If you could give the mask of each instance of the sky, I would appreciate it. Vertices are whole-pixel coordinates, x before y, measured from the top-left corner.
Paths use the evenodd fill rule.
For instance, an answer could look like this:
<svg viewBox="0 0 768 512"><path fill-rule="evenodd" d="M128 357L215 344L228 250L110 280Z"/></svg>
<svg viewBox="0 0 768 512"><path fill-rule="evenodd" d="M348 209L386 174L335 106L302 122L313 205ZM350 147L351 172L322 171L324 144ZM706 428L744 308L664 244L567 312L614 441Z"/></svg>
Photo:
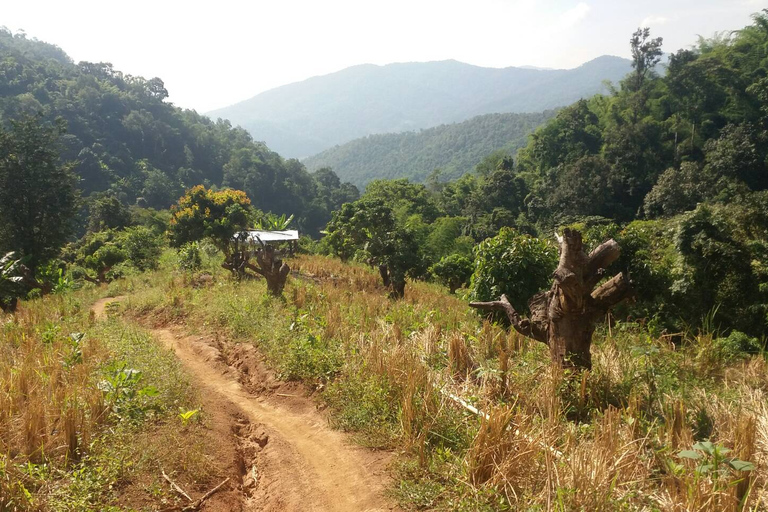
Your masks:
<svg viewBox="0 0 768 512"><path fill-rule="evenodd" d="M110 62L123 73L163 79L174 104L203 113L241 101L268 89L364 63L378 64L453 59L480 66L501 67L529 65L554 68L571 68L604 54L629 57L629 37L638 26L650 26L652 35L664 37L664 51L671 52L695 44L698 35L709 37L720 31L738 29L750 23L750 15L768 6L768 0L297 0L249 1L221 0L133 0L129 2L72 0L68 1L4 0L0 15L0 25L59 46L76 61Z"/></svg>

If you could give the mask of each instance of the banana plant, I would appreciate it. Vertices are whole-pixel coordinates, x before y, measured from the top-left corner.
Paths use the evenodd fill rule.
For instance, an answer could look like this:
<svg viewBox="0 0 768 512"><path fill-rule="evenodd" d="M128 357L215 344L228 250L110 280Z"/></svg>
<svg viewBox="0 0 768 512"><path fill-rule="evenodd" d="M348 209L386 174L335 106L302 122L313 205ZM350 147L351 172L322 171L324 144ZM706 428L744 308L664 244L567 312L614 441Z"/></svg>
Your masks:
<svg viewBox="0 0 768 512"><path fill-rule="evenodd" d="M23 295L23 288L21 285L24 279L22 276L18 275L20 265L20 261L16 259L14 252L8 252L0 260L0 307L3 311L10 312L15 310L18 298Z"/></svg>
<svg viewBox="0 0 768 512"><path fill-rule="evenodd" d="M254 227L259 230L270 231L279 231L286 230L294 218L294 215L287 216L283 213L280 217L272 213L263 213L257 220Z"/></svg>

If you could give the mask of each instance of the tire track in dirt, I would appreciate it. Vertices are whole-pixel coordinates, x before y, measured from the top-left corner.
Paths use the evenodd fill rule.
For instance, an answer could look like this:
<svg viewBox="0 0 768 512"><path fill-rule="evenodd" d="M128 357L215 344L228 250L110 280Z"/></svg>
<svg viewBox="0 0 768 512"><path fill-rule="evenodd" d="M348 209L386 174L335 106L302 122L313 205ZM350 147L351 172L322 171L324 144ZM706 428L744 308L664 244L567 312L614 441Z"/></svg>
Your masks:
<svg viewBox="0 0 768 512"><path fill-rule="evenodd" d="M373 512L397 509L382 498L388 477L385 470L388 454L369 450L350 444L345 434L332 430L309 398L293 395L285 401L276 396L262 397L250 393L240 384L235 370L224 363L224 357L215 343L198 336L186 336L165 327L150 330L166 347L172 349L200 388L237 407L248 424L232 427L237 432L259 429L257 454L248 454L241 460L244 489L249 488L245 510ZM91 309L96 317L103 316L108 303L120 301L122 297L97 300ZM234 442L242 443L242 436Z"/></svg>

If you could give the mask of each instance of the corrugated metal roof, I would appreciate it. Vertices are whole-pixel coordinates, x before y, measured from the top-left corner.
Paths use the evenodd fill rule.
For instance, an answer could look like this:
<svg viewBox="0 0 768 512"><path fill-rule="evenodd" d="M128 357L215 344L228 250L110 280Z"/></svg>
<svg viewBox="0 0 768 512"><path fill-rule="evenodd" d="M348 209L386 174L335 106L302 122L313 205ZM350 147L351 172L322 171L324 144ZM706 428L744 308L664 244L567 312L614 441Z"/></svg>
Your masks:
<svg viewBox="0 0 768 512"><path fill-rule="evenodd" d="M294 241L299 240L299 235L298 230L272 231L256 230L250 230L246 232L248 235L248 240L258 244L257 237L261 239L262 242Z"/></svg>

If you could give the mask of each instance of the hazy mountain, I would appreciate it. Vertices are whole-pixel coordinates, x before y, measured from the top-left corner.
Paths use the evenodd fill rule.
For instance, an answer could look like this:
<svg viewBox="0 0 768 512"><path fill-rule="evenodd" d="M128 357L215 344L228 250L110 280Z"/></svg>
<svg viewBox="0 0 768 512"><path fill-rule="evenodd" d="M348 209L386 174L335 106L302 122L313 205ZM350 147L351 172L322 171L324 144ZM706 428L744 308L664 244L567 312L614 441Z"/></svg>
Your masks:
<svg viewBox="0 0 768 512"><path fill-rule="evenodd" d="M327 150L303 161L310 171L325 167L331 167L341 179L353 183L362 190L367 183L377 178L391 179L405 177L417 182L423 182L433 170L439 168L443 180L455 179L468 172L487 155L498 149L505 149L513 153L527 143L527 137L535 128L554 116L555 112L551 110L543 113L523 114L508 113L477 116L460 123L442 125L417 132L410 132L370 135Z"/></svg>
<svg viewBox="0 0 768 512"><path fill-rule="evenodd" d="M210 113L213 118L221 117L247 129L256 140L262 140L279 153L291 157L306 157L338 144L371 134L408 131L462 121L481 114L512 112L538 112L570 104L582 97L587 97L603 90L603 80L618 81L630 70L630 60L604 55L572 70L550 70L515 68L484 68L451 60L425 63L402 63L380 66L365 64L269 90L250 99Z"/></svg>

